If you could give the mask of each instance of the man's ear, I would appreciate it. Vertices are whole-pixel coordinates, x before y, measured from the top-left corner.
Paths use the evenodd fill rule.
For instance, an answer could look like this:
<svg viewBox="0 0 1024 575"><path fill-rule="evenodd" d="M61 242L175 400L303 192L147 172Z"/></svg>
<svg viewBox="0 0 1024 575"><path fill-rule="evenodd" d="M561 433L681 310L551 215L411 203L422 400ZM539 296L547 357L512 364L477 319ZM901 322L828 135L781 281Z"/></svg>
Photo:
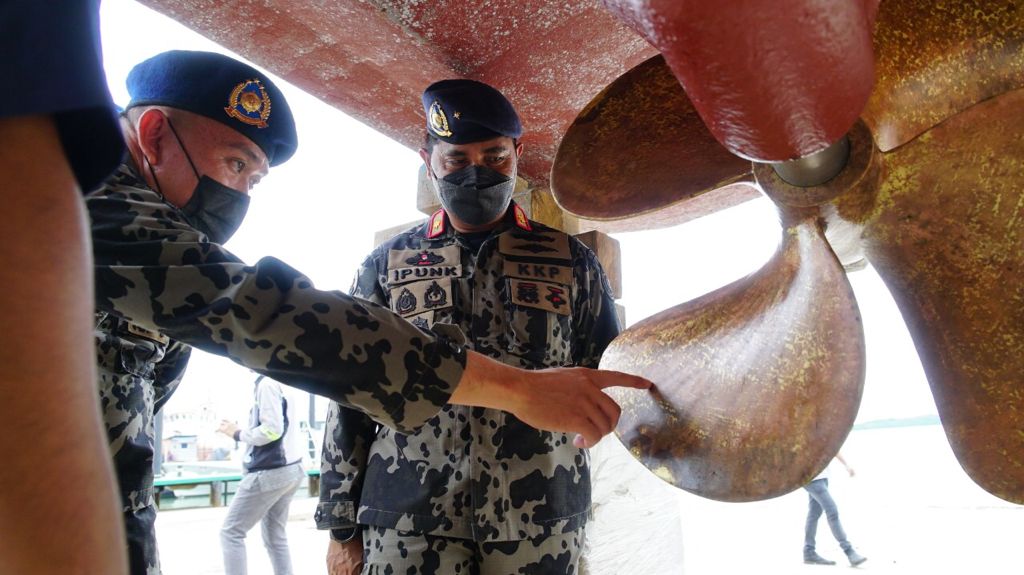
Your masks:
<svg viewBox="0 0 1024 575"><path fill-rule="evenodd" d="M424 148L419 148L419 154L426 167L427 175L432 178L434 178L434 176L431 165L431 153Z"/></svg>
<svg viewBox="0 0 1024 575"><path fill-rule="evenodd" d="M162 111L152 108L147 110L139 117L137 125L138 143L147 161L153 166L159 165L162 159L163 148L162 143L169 129L166 115Z"/></svg>

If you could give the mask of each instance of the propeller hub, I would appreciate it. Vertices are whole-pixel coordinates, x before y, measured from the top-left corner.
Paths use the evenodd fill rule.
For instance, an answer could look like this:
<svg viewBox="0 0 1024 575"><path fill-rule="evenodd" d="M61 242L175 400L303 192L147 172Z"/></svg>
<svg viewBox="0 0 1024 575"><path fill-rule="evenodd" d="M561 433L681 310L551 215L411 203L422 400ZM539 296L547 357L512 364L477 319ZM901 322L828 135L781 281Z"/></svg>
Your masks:
<svg viewBox="0 0 1024 575"><path fill-rule="evenodd" d="M869 130L863 121L858 121L846 135L825 150L804 158L778 164L754 163L754 177L761 189L778 205L798 208L820 206L850 192L872 194L880 180L881 159Z"/></svg>
<svg viewBox="0 0 1024 575"><path fill-rule="evenodd" d="M788 161L769 164L778 176L787 183L800 187L809 187L818 186L827 182L837 175L846 165L849 157L850 147L848 136L844 136L823 150L798 159Z"/></svg>

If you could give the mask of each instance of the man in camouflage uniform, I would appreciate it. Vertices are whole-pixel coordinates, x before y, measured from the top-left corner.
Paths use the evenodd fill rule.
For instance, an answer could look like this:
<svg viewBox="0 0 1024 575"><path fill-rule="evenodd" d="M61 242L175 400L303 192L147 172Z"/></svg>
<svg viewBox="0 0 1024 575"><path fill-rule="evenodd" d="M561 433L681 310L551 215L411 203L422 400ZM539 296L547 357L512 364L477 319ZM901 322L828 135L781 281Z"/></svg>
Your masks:
<svg viewBox="0 0 1024 575"><path fill-rule="evenodd" d="M386 309L340 293L317 291L308 278L278 259L266 257L249 266L222 247L244 217L250 188L272 167L285 161L295 152L296 136L289 106L276 86L256 69L216 53L173 51L158 55L134 67L127 82L132 99L121 123L129 153L120 169L98 190L86 196L94 246L97 309L96 336L102 408L121 489L132 574L159 573L154 527L153 476L153 417L179 385L191 345L228 358L280 382L326 396L368 414L387 427L410 433L449 403L491 407L507 405L519 416L542 428L583 433L589 445L611 430L618 416L617 405L599 389L613 384L646 387L645 381L620 374L583 370L552 372L528 378L478 354L465 352L462 334L451 325L424 332ZM570 408L569 394L583 394L587 402L582 414Z"/></svg>
<svg viewBox="0 0 1024 575"><path fill-rule="evenodd" d="M514 573L575 574L591 505L588 453L564 434L537 430L502 410L449 405L413 434L380 426L364 414L332 403L324 441L318 528L332 530L328 561L330 575L354 574L362 557L366 573L475 574L504 575ZM428 128L426 149L420 151L444 207L425 223L395 236L374 250L360 268L351 294L391 308L417 326L429 328L447 324L461 327L474 350L508 364L528 369L574 365L594 367L619 328L609 285L594 254L576 238L528 219L511 199L521 147L519 119L510 103L495 88L469 80L446 80L431 85L422 96Z"/></svg>

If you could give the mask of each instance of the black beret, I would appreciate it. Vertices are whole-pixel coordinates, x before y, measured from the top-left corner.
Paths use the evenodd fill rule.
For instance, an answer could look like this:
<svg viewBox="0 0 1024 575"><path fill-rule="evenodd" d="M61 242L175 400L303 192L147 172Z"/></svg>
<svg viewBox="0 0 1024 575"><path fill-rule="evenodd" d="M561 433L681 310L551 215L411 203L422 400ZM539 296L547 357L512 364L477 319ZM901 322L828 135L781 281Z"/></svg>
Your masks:
<svg viewBox="0 0 1024 575"><path fill-rule="evenodd" d="M271 167L283 163L293 155L297 146L297 137L292 113L284 96L272 81L253 67L221 54L209 52L176 50L161 53L138 64L129 73L126 83L131 99L128 108L146 105L160 105L185 110L219 121L249 138L263 150Z"/></svg>
<svg viewBox="0 0 1024 575"><path fill-rule="evenodd" d="M522 132L520 120L513 106L498 90L484 83L466 79L450 79L436 82L427 87L422 96L428 132L435 137L448 143L461 144L476 142L503 136L519 138Z"/></svg>

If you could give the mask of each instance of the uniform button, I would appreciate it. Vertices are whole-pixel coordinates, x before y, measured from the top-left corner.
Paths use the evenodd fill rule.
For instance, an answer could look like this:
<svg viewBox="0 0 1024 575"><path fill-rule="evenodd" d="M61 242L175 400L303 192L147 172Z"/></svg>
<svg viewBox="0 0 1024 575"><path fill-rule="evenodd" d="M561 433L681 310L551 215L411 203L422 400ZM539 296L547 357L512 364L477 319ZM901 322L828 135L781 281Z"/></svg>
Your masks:
<svg viewBox="0 0 1024 575"><path fill-rule="evenodd" d="M449 340L447 343L451 350L454 357L464 359L466 355L466 351L465 347Z"/></svg>

